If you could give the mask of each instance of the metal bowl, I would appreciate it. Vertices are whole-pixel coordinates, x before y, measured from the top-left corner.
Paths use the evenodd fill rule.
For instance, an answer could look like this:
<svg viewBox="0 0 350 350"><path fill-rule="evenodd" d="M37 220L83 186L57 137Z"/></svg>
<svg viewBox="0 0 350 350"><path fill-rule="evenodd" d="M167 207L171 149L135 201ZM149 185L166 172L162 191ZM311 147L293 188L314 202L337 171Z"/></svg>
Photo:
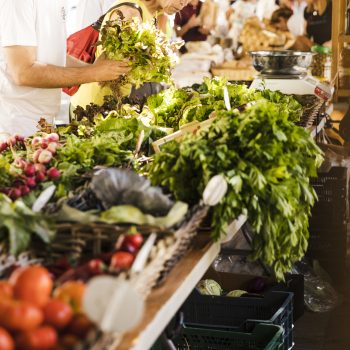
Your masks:
<svg viewBox="0 0 350 350"><path fill-rule="evenodd" d="M264 75L298 75L305 74L308 68L311 64L314 53L308 52L290 51L287 50L283 51L255 51L249 52L253 60L253 65L255 69L259 72Z"/></svg>

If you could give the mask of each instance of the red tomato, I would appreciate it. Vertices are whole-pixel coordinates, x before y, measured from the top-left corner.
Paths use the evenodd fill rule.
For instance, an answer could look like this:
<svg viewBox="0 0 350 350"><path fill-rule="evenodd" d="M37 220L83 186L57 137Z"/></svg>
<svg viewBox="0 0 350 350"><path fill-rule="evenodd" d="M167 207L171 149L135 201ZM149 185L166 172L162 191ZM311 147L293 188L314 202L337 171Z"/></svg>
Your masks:
<svg viewBox="0 0 350 350"><path fill-rule="evenodd" d="M94 324L83 314L76 314L73 318L68 328L68 332L71 334L80 338L85 338L86 336L89 332L94 326Z"/></svg>
<svg viewBox="0 0 350 350"><path fill-rule="evenodd" d="M58 299L53 299L45 306L44 310L44 319L46 323L54 327L59 330L67 326L72 319L73 313L71 306L64 302Z"/></svg>
<svg viewBox="0 0 350 350"><path fill-rule="evenodd" d="M9 282L0 280L0 298L12 298L13 296L13 287Z"/></svg>
<svg viewBox="0 0 350 350"><path fill-rule="evenodd" d="M17 341L17 345L19 350L50 350L56 348L58 338L57 333L52 327L48 326L44 326L39 328L29 331L23 333L18 336Z"/></svg>
<svg viewBox="0 0 350 350"><path fill-rule="evenodd" d="M13 350L14 348L14 342L11 336L5 329L1 328L0 329L0 350Z"/></svg>
<svg viewBox="0 0 350 350"><path fill-rule="evenodd" d="M119 252L114 253L111 260L110 267L113 269L129 269L131 266L134 260L134 256L130 253L126 252L123 252L119 251Z"/></svg>
<svg viewBox="0 0 350 350"><path fill-rule="evenodd" d="M27 301L32 303L40 307L45 306L49 300L52 290L53 282L48 271L44 268L40 266L31 266L26 268L25 268L18 272L14 272L15 276L10 278L14 283L14 296L18 299Z"/></svg>
<svg viewBox="0 0 350 350"><path fill-rule="evenodd" d="M2 312L0 318L0 324L7 329L15 331L24 331L31 330L39 326L43 321L43 314L41 310L37 307L29 302L23 301L11 301L3 307Z"/></svg>
<svg viewBox="0 0 350 350"><path fill-rule="evenodd" d="M126 235L123 241L122 246L123 251L124 249L123 250L124 245L126 247L132 246L137 250L139 250L143 242L143 238L142 234L138 233L134 233L136 234L130 234Z"/></svg>
<svg viewBox="0 0 350 350"><path fill-rule="evenodd" d="M81 309L82 300L85 290L86 287L84 283L79 281L69 281L56 288L54 292L54 296L55 298L63 301L71 306L75 312L79 312Z"/></svg>

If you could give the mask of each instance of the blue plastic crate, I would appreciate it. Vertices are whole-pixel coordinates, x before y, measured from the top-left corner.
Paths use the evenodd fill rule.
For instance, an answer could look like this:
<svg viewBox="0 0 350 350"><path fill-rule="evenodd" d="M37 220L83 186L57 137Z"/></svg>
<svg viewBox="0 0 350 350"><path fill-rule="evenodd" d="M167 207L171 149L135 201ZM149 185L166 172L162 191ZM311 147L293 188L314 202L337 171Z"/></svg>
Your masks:
<svg viewBox="0 0 350 350"><path fill-rule="evenodd" d="M284 331L284 341L283 350L287 350L293 347L293 293L271 291L260 297L245 297L243 296L238 298L222 296L216 296L202 295L195 289L183 305L182 310L184 313L184 320L186 325L193 327L197 326L202 327L219 328L223 329L228 328L236 328L238 331L244 329L248 331L252 329L257 323L265 323L274 324L283 327Z"/></svg>

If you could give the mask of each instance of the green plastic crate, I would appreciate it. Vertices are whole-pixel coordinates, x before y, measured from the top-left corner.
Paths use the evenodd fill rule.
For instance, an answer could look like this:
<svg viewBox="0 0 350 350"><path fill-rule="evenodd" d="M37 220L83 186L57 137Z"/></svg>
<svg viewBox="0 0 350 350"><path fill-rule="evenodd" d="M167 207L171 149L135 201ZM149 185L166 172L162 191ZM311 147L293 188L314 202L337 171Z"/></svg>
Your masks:
<svg viewBox="0 0 350 350"><path fill-rule="evenodd" d="M246 333L224 329L204 328L183 326L182 334L174 341L177 350L283 350L283 328L279 326L267 324L258 324L251 333ZM162 350L159 340L150 350Z"/></svg>

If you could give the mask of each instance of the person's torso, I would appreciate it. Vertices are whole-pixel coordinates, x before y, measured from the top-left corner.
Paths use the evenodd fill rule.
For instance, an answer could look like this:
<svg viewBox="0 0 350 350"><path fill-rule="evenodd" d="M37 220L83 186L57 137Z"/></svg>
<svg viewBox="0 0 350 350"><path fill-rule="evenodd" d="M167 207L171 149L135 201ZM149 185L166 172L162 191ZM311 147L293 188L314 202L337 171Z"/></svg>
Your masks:
<svg viewBox="0 0 350 350"><path fill-rule="evenodd" d="M42 116L47 116L52 118L58 111L60 107L60 89L45 89L17 86L9 74L7 65L5 61L4 52L1 46L1 32L0 34L0 100L2 109L2 117L16 120L17 117L32 119L36 121ZM66 59L66 29L65 25L66 17L66 13L65 0L25 0L32 2L34 17L36 39L33 38L37 44L37 56L36 61L43 64L48 64L60 66L64 66ZM9 19L8 30L17 30L11 27L11 19ZM21 34L20 31L17 36L20 38Z"/></svg>
<svg viewBox="0 0 350 350"><path fill-rule="evenodd" d="M101 87L98 82L89 83L81 85L79 89L76 94L72 97L71 101L73 108L80 106L84 108L91 103L102 105L104 101L104 97L112 94L111 89L107 86ZM152 15L147 8L144 3L140 0L118 0L113 3L111 7L128 2L134 3L140 7L142 11L142 21L145 22L152 21L153 19ZM123 95L128 95L131 90L131 86L122 87L121 91ZM95 57L98 58L102 53L102 48L97 46ZM102 26L109 20L113 12L113 11L105 16Z"/></svg>
<svg viewBox="0 0 350 350"><path fill-rule="evenodd" d="M332 2L330 1L327 5L325 12L320 16L317 11L309 12L305 11L305 18L307 22L306 30L309 37L313 39L316 44L322 44L330 40L331 40L332 20Z"/></svg>
<svg viewBox="0 0 350 350"><path fill-rule="evenodd" d="M96 21L112 7L115 0L80 0L77 5L76 12L75 27L75 31L80 30L90 25Z"/></svg>
<svg viewBox="0 0 350 350"><path fill-rule="evenodd" d="M292 9L293 10L293 14L288 21L288 28L291 33L295 36L300 36L304 34L304 27L305 27L304 23L305 21L304 16L304 12L307 5L308 4L304 1L303 0L300 4L298 1L294 1Z"/></svg>
<svg viewBox="0 0 350 350"><path fill-rule="evenodd" d="M200 13L202 5L202 4L201 0L196 7L191 6L193 5L188 5L179 12L179 15L182 21L182 25L186 24L192 16L198 16ZM193 27L195 28L191 28L183 35L182 39L186 42L195 41L202 41L206 40L207 36L207 35L203 34L199 31L199 27Z"/></svg>

